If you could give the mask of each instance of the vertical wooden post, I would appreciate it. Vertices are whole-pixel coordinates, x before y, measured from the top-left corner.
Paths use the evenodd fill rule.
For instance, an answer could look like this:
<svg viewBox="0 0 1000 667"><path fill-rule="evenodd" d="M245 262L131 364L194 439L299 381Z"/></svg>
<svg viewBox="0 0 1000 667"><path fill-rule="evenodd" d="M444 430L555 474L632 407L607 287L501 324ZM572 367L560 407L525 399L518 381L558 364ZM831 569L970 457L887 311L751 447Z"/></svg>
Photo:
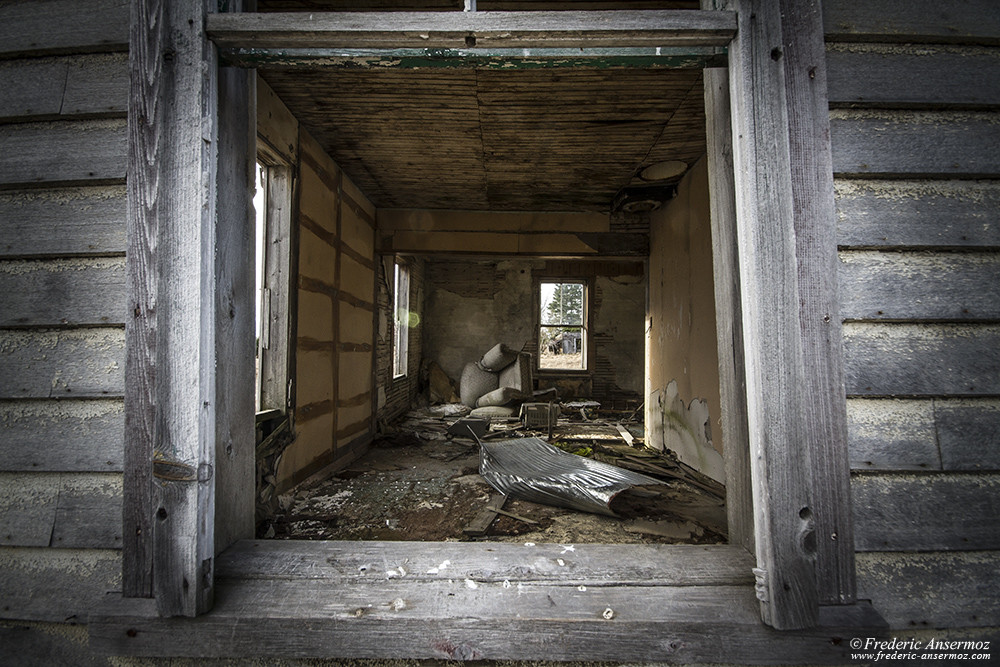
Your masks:
<svg viewBox="0 0 1000 667"><path fill-rule="evenodd" d="M738 29L729 49L737 223L746 372L747 414L755 517L758 590L763 620L779 630L814 626L818 620L815 553L807 415L809 397L802 390L807 385L799 320L799 278L796 241L796 212L794 207L788 115L797 101L790 99L786 84L781 14L778 4L765 0L733 0L728 8L738 10Z"/></svg>
<svg viewBox="0 0 1000 667"><path fill-rule="evenodd" d="M218 289L216 257L217 233L218 69L213 45L206 38L204 27L208 5L205 0L136 0L133 8L130 112L129 205L129 293L134 311L127 334L129 373L126 391L127 424L143 426L127 434L128 465L125 522L131 531L152 523L152 540L129 548L126 554L126 593L141 593L151 567L151 589L161 616L196 615L211 608L213 583L218 377L230 369L219 367ZM145 469L152 469L152 492L140 488Z"/></svg>
<svg viewBox="0 0 1000 667"><path fill-rule="evenodd" d="M807 396L805 417L809 427L810 467L817 548L817 584L820 604L853 604L856 599L855 557L850 500L850 470L847 442L846 403L843 373L842 330L839 302L835 208L826 73L826 57L820 0L781 0L784 69L789 111L788 115L792 173L792 185L799 278L800 320L806 376L802 392Z"/></svg>
<svg viewBox="0 0 1000 667"><path fill-rule="evenodd" d="M710 68L703 71L706 109L706 128L709 169L712 244L720 382L720 394L726 475L728 532L730 543L743 545L749 552L754 552L753 491L751 481L746 405L746 385L737 238L732 134L728 70L721 68Z"/></svg>

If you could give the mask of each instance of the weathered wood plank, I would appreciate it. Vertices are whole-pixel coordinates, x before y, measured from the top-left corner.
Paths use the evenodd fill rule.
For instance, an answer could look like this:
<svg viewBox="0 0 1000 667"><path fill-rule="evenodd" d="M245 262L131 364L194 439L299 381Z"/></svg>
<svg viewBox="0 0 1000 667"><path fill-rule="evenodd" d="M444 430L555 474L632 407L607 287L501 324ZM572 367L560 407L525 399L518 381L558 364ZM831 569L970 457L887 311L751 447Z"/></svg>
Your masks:
<svg viewBox="0 0 1000 667"><path fill-rule="evenodd" d="M934 320L955 321L1000 320L1000 253L919 253L864 251L840 252L839 279L842 296L841 315L845 320Z"/></svg>
<svg viewBox="0 0 1000 667"><path fill-rule="evenodd" d="M214 363L226 370L217 374L214 389L217 414L215 429L215 490L214 543L215 555L238 540L253 538L255 525L255 392L247 391L255 383L255 371L247 352L255 347L254 239L246 230L254 218L253 197L255 176L256 116L252 102L256 97L254 72L223 67L219 73L219 149L217 175L217 215L214 246L216 283L214 308L215 344Z"/></svg>
<svg viewBox="0 0 1000 667"><path fill-rule="evenodd" d="M124 50L128 43L128 0L87 0L85 5L77 0L42 0L34 2L9 2L0 6L0 52L7 54L28 53L55 53L73 51L91 51Z"/></svg>
<svg viewBox="0 0 1000 667"><path fill-rule="evenodd" d="M0 331L0 374L5 380L0 386L0 398L80 398L122 396L124 384L124 335L122 329L104 328L35 332L27 331Z"/></svg>
<svg viewBox="0 0 1000 667"><path fill-rule="evenodd" d="M945 470L1000 470L1000 402L996 399L952 401L936 400L934 404L934 416L937 427L937 437L941 453L942 465Z"/></svg>
<svg viewBox="0 0 1000 667"><path fill-rule="evenodd" d="M128 80L127 75L127 55L118 53L67 57L0 61L0 88L7 92L0 100L0 118L8 120L63 118L78 115L124 115L127 105Z"/></svg>
<svg viewBox="0 0 1000 667"><path fill-rule="evenodd" d="M978 48L920 47L905 45L846 45L832 44L827 49L828 90L831 106L891 106L896 108L915 107L988 107L1000 104L1000 55L993 49Z"/></svg>
<svg viewBox="0 0 1000 667"><path fill-rule="evenodd" d="M941 455L938 448L935 429L934 402L929 400L865 399L853 398L847 400L847 408L850 460L851 470L941 470Z"/></svg>
<svg viewBox="0 0 1000 667"><path fill-rule="evenodd" d="M843 385L842 340L838 283L827 278L837 271L835 214L825 51L823 42L822 7L821 1L781 0L782 47L770 57L784 63L789 135L797 271L799 284L799 316L804 365L807 371L799 391L805 393L804 408L812 499L811 506L803 510L810 518L816 550L816 576L820 604L853 604L855 600L854 558L851 535L848 447Z"/></svg>
<svg viewBox="0 0 1000 667"><path fill-rule="evenodd" d="M771 55L783 45L782 9L777 3L742 0L725 4L738 11L739 29L729 49L738 244L739 248L749 437L753 473L757 568L761 573L761 612L765 622L778 629L810 627L817 623L816 541L810 537L813 529L809 448L802 444L810 442L805 393L806 379L800 318L800 281L797 273L796 216L793 188L807 187L792 171L792 155L806 159L808 148L789 139L793 97L785 78L785 63ZM790 68L810 61L804 54L801 61L795 56Z"/></svg>
<svg viewBox="0 0 1000 667"><path fill-rule="evenodd" d="M0 625L0 645L4 645L5 656L17 656L18 661L25 665L72 665L80 667L106 667L108 658L99 655L87 646L87 631L84 625L75 626L66 624L55 625L20 622Z"/></svg>
<svg viewBox="0 0 1000 667"><path fill-rule="evenodd" d="M0 401L0 466L6 471L93 471L120 472L123 468L124 413L122 400L117 399L106 400L16 401Z"/></svg>
<svg viewBox="0 0 1000 667"><path fill-rule="evenodd" d="M0 126L0 182L6 187L21 185L60 182L120 182L125 176L126 140L126 123L124 119L104 119L98 120L13 124Z"/></svg>
<svg viewBox="0 0 1000 667"><path fill-rule="evenodd" d="M0 473L0 545L11 546L79 548L119 548L121 543L121 476L117 474L29 473Z"/></svg>
<svg viewBox="0 0 1000 667"><path fill-rule="evenodd" d="M119 254L125 250L125 191L123 186L97 186L88 188L44 189L0 193L0 255L14 257L73 255L77 256Z"/></svg>
<svg viewBox="0 0 1000 667"><path fill-rule="evenodd" d="M704 95L706 111L706 131L709 166L709 186L711 231L720 383L720 396L726 477L727 507L727 525L730 543L741 545L750 553L754 553L753 496L748 435L745 373L736 217L731 111L728 71L721 69L711 69L704 72Z"/></svg>
<svg viewBox="0 0 1000 667"><path fill-rule="evenodd" d="M60 622L83 622L109 591L120 591L121 577L121 559L119 550L51 549L47 548L1 547L0 552L0 588L3 592L3 601L0 605L0 618Z"/></svg>
<svg viewBox="0 0 1000 667"><path fill-rule="evenodd" d="M966 248L975 247L1000 249L1000 183L985 181L885 181L837 180L835 184L837 208L838 243L841 247L864 248L905 248L909 247Z"/></svg>
<svg viewBox="0 0 1000 667"><path fill-rule="evenodd" d="M829 0L823 4L823 17L827 41L918 42L984 44L997 44L1000 33L1000 19L991 0L971 0L942 6L933 0L912 0L903 7L892 0L875 0L859 4L850 0Z"/></svg>
<svg viewBox="0 0 1000 667"><path fill-rule="evenodd" d="M866 111L832 110L830 123L834 172L841 175L953 176L957 175L1000 176L1000 155L992 148L1000 144L1000 116L991 112L956 112Z"/></svg>
<svg viewBox="0 0 1000 667"><path fill-rule="evenodd" d="M940 553L860 553L857 557L859 596L872 600L875 607L893 628L910 630L916 628L955 628L994 627L1000 625L1000 599L995 590L996 574L1000 569L1000 556L997 552L976 551Z"/></svg>
<svg viewBox="0 0 1000 667"><path fill-rule="evenodd" d="M277 152L275 158L287 164L295 164L298 153L298 136L299 130L298 121L291 113L270 87L260 76L256 76L256 110L258 142L264 145L258 147L258 152L263 147Z"/></svg>
<svg viewBox="0 0 1000 667"><path fill-rule="evenodd" d="M653 655L676 662L731 662L736 655L768 663L844 663L851 630L837 629L776 633L759 623L752 587L584 587L537 584L519 586L514 581L471 586L462 580L417 585L394 579L372 586L316 588L316 582L264 581L220 584L219 603L213 613L195 623L174 619L157 619L125 610L115 613L109 604L107 613L92 617L90 644L111 654L216 656L349 657L375 658L405 655L417 658L469 660L534 659L543 655L556 661L642 661ZM264 600L297 601L297 609L281 606L261 615ZM186 642L175 641L181 632Z"/></svg>
<svg viewBox="0 0 1000 667"><path fill-rule="evenodd" d="M459 211L412 209L377 209L378 230L382 232L397 231L479 231L485 228L495 231L517 232L522 231L543 232L609 232L609 216L600 213L499 211Z"/></svg>
<svg viewBox="0 0 1000 667"><path fill-rule="evenodd" d="M220 556L216 575L221 579L297 578L341 582L351 585L397 577L420 581L468 578L480 583L557 582L576 585L594 586L608 583L608 566L614 562L616 583L640 585L747 585L753 582L751 555L738 546L631 545L626 549L613 545L582 544L574 545L540 544L534 546L506 543L294 542L261 540L240 542Z"/></svg>
<svg viewBox="0 0 1000 667"><path fill-rule="evenodd" d="M1000 546L1000 527L995 520L1000 508L1000 476L988 474L960 473L915 475L911 474L873 474L853 474L851 488L853 499L855 527L855 545L858 551L918 551L996 549Z"/></svg>
<svg viewBox="0 0 1000 667"><path fill-rule="evenodd" d="M20 327L95 325L119 325L124 323L126 307L125 294L125 258L116 258L0 261L0 294L4 294L5 307L0 315L0 327Z"/></svg>
<svg viewBox="0 0 1000 667"><path fill-rule="evenodd" d="M616 11L612 22L607 14L572 11L550 12L376 13L279 13L209 14L208 33L217 45L224 48L282 47L397 48L541 47L546 46L572 47L683 46L725 46L735 31L735 17L729 12L664 10Z"/></svg>
<svg viewBox="0 0 1000 667"><path fill-rule="evenodd" d="M993 325L940 325L849 323L844 325L845 377L846 388L848 396L961 396L994 395L1000 393L1000 327Z"/></svg>

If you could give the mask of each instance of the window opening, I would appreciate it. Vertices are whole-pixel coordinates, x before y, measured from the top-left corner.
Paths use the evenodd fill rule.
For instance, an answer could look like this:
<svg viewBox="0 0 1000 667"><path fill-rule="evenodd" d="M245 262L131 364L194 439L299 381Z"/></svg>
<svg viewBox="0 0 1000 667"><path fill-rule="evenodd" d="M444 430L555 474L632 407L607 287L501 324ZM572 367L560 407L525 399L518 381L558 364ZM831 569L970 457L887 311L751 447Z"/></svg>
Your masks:
<svg viewBox="0 0 1000 667"><path fill-rule="evenodd" d="M587 340L586 315L587 311L587 292L586 283L579 281L564 281L560 282L544 281L540 283L539 302L539 369L587 370L586 348Z"/></svg>
<svg viewBox="0 0 1000 667"><path fill-rule="evenodd" d="M397 259L395 263L394 288L394 334L393 357L393 378L405 377L407 373L408 357L409 322L410 317L409 308L409 270L407 266Z"/></svg>
<svg viewBox="0 0 1000 667"><path fill-rule="evenodd" d="M268 319L269 299L269 291L264 285L264 254L267 225L266 205L267 201L267 168L258 161L255 170L255 191L253 202L255 213L255 336L256 343L255 366L255 407L258 412L262 409L261 374L261 362L264 350L268 348L269 341L268 328L263 326L263 322Z"/></svg>

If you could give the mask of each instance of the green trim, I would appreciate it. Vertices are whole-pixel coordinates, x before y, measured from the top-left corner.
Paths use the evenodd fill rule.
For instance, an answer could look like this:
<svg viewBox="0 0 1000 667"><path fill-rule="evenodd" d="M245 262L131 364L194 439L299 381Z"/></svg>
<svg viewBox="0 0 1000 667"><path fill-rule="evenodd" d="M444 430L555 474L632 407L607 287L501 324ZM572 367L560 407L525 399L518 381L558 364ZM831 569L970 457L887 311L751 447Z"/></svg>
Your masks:
<svg viewBox="0 0 1000 667"><path fill-rule="evenodd" d="M479 49L340 49L318 48L256 48L219 50L223 61L229 65L252 68L284 68L403 69L437 68L456 69L500 69L504 70L564 68L582 69L641 68L685 69L727 66L727 55L725 47L637 47L633 48L591 48Z"/></svg>

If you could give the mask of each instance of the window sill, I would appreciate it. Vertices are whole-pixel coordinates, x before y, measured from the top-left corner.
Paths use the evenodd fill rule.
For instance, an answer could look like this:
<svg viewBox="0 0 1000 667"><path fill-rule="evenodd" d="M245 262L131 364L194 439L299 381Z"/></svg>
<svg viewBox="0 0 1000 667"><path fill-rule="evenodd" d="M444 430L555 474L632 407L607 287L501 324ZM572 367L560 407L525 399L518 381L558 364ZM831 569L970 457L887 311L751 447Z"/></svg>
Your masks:
<svg viewBox="0 0 1000 667"><path fill-rule="evenodd" d="M849 660L849 638L858 636L856 627L840 634L830 628L780 634L760 623L749 554L735 546L585 545L486 543L314 542L242 541L218 557L214 610L198 618L158 618L152 600L123 599L115 594L90 619L90 646L106 655L199 657L402 658L474 660L547 660L713 662L731 661L833 663ZM876 617L860 612L862 622Z"/></svg>

